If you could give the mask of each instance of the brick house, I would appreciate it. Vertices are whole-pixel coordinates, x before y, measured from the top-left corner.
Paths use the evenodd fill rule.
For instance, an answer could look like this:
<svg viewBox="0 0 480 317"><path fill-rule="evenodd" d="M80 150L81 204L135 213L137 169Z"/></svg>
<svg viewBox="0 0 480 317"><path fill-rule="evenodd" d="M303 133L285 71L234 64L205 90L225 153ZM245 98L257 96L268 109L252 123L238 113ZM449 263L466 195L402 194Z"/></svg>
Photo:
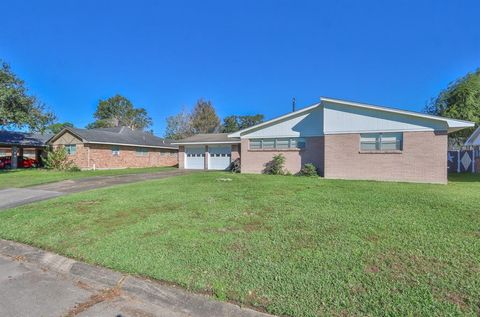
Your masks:
<svg viewBox="0 0 480 317"><path fill-rule="evenodd" d="M474 126L472 122L458 120L391 108L322 97L319 103L234 133L227 134L198 135L173 143L179 146L179 167L189 169L226 169L234 159L241 158L241 173L262 173L275 154L282 153L286 158L285 169L292 173L298 173L304 164L313 163L317 168L320 175L326 178L357 179L440 183L447 183L447 149L448 133Z"/></svg>
<svg viewBox="0 0 480 317"><path fill-rule="evenodd" d="M150 133L132 130L126 127L91 129L68 128L64 129L49 140L48 143L54 147L62 146L68 151L70 159L81 169L104 169L145 167L170 166L174 166L178 164L178 146L173 145L169 142Z"/></svg>

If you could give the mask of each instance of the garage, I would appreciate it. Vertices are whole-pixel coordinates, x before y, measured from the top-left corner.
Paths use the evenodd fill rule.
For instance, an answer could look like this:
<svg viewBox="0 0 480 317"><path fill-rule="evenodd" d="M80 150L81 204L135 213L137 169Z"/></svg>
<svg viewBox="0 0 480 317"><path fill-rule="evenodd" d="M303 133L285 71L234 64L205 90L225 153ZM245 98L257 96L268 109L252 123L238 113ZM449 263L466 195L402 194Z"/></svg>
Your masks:
<svg viewBox="0 0 480 317"><path fill-rule="evenodd" d="M208 170L224 170L228 168L231 162L231 145L225 146L219 146L209 145L208 148L209 155L208 160Z"/></svg>
<svg viewBox="0 0 480 317"><path fill-rule="evenodd" d="M185 148L185 168L188 169L204 169L205 151L205 147L203 146L189 146Z"/></svg>

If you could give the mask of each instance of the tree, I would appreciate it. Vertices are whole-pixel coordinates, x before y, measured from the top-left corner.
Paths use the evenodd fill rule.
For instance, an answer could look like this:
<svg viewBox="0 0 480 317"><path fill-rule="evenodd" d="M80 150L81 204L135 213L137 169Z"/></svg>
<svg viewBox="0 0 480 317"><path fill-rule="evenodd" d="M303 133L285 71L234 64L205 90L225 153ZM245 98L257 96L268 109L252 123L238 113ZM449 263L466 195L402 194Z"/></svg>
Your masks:
<svg viewBox="0 0 480 317"><path fill-rule="evenodd" d="M222 131L226 133L230 133L235 132L239 130L245 129L263 122L265 116L261 114L257 114L255 115L250 115L240 116L232 115L224 118L224 122L222 126Z"/></svg>
<svg viewBox="0 0 480 317"><path fill-rule="evenodd" d="M430 101L425 108L425 112L436 115L476 122L477 127L480 123L480 68L473 73L469 73L463 77L449 84L447 88L442 90L438 96ZM450 134L450 144L455 146L462 145L468 136L473 132L474 128L466 129Z"/></svg>
<svg viewBox="0 0 480 317"><path fill-rule="evenodd" d="M167 124L165 135L165 138L172 139L176 140L185 138L190 136L194 134L193 129L191 123L191 114L184 108L181 112L174 116L170 116L166 118Z"/></svg>
<svg viewBox="0 0 480 317"><path fill-rule="evenodd" d="M63 123L55 123L50 125L46 128L50 133L55 134L59 133L61 130L67 127L73 127L75 126L71 123L69 122L65 122Z"/></svg>
<svg viewBox="0 0 480 317"><path fill-rule="evenodd" d="M36 131L43 131L46 126L52 122L55 118L54 114L45 109L45 105L38 101L36 97L28 94L24 81L18 78L11 70L10 66L0 60L0 128L22 128L27 127L31 130Z"/></svg>
<svg viewBox="0 0 480 317"><path fill-rule="evenodd" d="M228 116L223 119L222 132L227 133L231 133L240 130L238 116L234 115L230 115L232 116Z"/></svg>
<svg viewBox="0 0 480 317"><path fill-rule="evenodd" d="M210 101L206 101L202 99L197 101L196 105L193 110L191 121L191 125L194 133L212 133L216 132L219 128L220 124L220 120L216 113L216 112Z"/></svg>
<svg viewBox="0 0 480 317"><path fill-rule="evenodd" d="M87 125L87 128L101 128L125 126L135 130L142 130L151 126L152 124L152 119L148 116L147 111L143 108L135 108L131 101L118 94L105 100L100 100L98 104L96 112L94 114L96 121Z"/></svg>

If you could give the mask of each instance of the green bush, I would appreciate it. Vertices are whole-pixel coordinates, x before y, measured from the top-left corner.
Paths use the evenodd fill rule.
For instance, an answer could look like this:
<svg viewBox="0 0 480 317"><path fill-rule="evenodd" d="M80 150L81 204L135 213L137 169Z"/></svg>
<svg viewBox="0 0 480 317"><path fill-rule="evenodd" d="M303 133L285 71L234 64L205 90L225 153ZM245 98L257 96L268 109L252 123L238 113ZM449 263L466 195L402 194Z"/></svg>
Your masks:
<svg viewBox="0 0 480 317"><path fill-rule="evenodd" d="M285 156L282 154L276 154L269 163L267 163L264 173L274 175L285 175L284 166L286 160Z"/></svg>
<svg viewBox="0 0 480 317"><path fill-rule="evenodd" d="M308 164L304 164L299 174L299 175L304 176L318 176L317 169L312 163L306 163Z"/></svg>
<svg viewBox="0 0 480 317"><path fill-rule="evenodd" d="M79 169L74 163L74 162L69 159L67 151L62 147L56 147L58 148L49 149L47 153L46 159L44 161L45 168L54 170L63 171L69 171L75 168Z"/></svg>

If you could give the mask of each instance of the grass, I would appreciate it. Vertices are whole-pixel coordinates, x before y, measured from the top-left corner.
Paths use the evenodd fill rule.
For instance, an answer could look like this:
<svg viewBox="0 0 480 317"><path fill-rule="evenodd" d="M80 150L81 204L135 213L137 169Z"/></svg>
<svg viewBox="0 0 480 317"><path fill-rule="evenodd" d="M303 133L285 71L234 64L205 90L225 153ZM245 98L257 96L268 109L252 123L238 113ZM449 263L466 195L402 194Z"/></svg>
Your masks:
<svg viewBox="0 0 480 317"><path fill-rule="evenodd" d="M148 173L166 170L169 169L174 169L171 167L156 167L152 168L132 168L108 170L89 170L76 172L56 171L41 169L26 169L4 170L0 170L0 189L12 187L24 187L59 181L70 179L76 179L97 176L109 176L140 173Z"/></svg>
<svg viewBox="0 0 480 317"><path fill-rule="evenodd" d="M175 283L193 291L206 292L222 300L231 300L252 306L261 307L274 314L296 316L349 315L390 316L455 316L480 314L480 175L454 175L448 185L434 185L357 181L327 180L317 178L211 173L196 173L185 176L126 185L76 194L26 206L0 213L0 237L30 244L85 261L125 272Z"/></svg>

